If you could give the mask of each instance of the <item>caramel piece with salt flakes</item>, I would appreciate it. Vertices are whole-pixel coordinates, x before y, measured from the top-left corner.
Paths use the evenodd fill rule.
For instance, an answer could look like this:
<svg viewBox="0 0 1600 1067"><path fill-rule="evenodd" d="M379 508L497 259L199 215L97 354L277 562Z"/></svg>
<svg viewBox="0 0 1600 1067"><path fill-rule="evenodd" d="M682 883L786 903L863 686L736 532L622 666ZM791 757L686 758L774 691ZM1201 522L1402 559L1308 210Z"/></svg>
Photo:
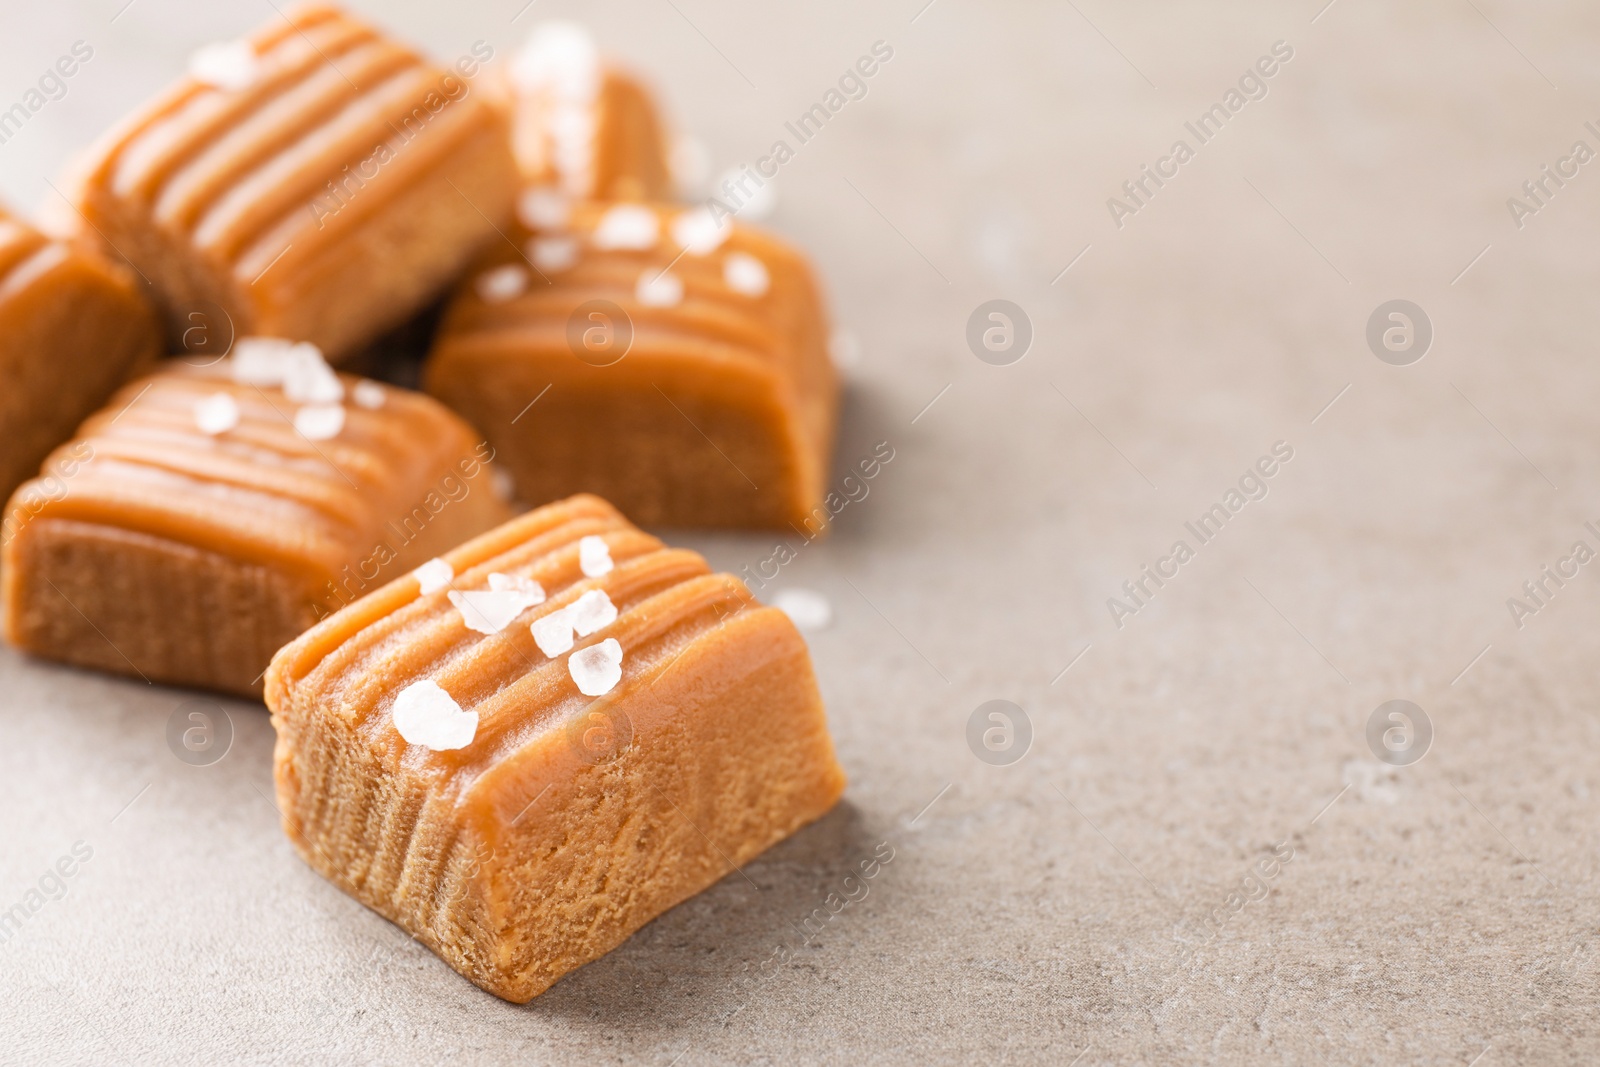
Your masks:
<svg viewBox="0 0 1600 1067"><path fill-rule="evenodd" d="M132 273L93 254L49 238L0 209L0 383L0 498L8 497L19 483L37 473L46 455L57 446L124 381L160 354L160 328ZM4 538L28 510L17 516L9 509L0 519Z"/></svg>
<svg viewBox="0 0 1600 1067"><path fill-rule="evenodd" d="M756 603L736 577L713 574L698 554L664 547L596 497L580 496L530 512L444 555L440 569L453 573L450 588L424 593L417 577L400 578L326 620L277 654L268 673L266 697L277 733L275 781L286 833L304 859L337 886L405 929L475 984L507 1000L525 1003L565 974L620 945L632 932L828 811L844 789L805 644L786 615ZM474 625L462 598L498 592L533 602L489 634ZM551 629L567 631L573 644L552 640Z"/></svg>
<svg viewBox="0 0 1600 1067"><path fill-rule="evenodd" d="M814 535L826 527L828 512L822 504L835 424L838 383L826 349L827 323L809 265L800 254L770 235L723 218L720 226L705 209L636 204L578 204L561 230L517 229L512 235L527 259L503 244L475 266L453 296L424 374L425 388L471 420L494 445L526 502L537 504L578 492L596 492L646 526L782 528Z"/></svg>
<svg viewBox="0 0 1600 1067"><path fill-rule="evenodd" d="M23 484L7 511L24 519L8 529L0 570L4 631L11 644L42 657L155 681L245 694L260 693L262 675L273 653L325 615L510 515L491 487L490 450L465 424L428 397L329 372L313 349L297 377L272 385L272 362L246 358L264 345L253 339L236 344L240 357L203 370L179 365L128 385L45 464L46 473L65 485L62 493L47 493L48 479Z"/></svg>
<svg viewBox="0 0 1600 1067"><path fill-rule="evenodd" d="M508 98L512 119L512 146L523 179L530 184L551 186L576 199L657 200L671 196L672 181L661 123L651 94L641 81L601 57L586 29L568 22L549 22L535 28L525 45L511 57L501 88Z"/></svg>
<svg viewBox="0 0 1600 1067"><path fill-rule="evenodd" d="M191 59L189 76L108 134L77 169L78 205L97 236L151 279L162 298L174 347L196 309L222 308L237 334L264 334L314 342L336 361L409 317L455 277L510 211L516 173L505 116L470 79L441 69L332 6L306 5L288 9L246 40L207 46Z"/></svg>

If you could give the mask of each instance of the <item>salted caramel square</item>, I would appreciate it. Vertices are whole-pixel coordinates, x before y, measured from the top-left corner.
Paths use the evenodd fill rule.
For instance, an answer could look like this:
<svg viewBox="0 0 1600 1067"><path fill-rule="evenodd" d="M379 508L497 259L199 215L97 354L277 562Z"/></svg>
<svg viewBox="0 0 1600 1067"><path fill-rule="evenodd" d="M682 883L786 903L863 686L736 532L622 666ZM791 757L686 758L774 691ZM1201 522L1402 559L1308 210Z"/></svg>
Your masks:
<svg viewBox="0 0 1600 1067"><path fill-rule="evenodd" d="M666 136L653 94L643 81L615 62L602 56L587 29L569 22L550 22L538 25L504 70L500 86L511 116L512 146L524 183L551 187L577 199L656 200L671 197L673 184Z"/></svg>
<svg viewBox="0 0 1600 1067"><path fill-rule="evenodd" d="M503 244L477 263L453 295L423 374L426 389L472 421L498 451L524 500L535 505L582 491L601 495L644 526L782 528L813 536L827 525L824 491L836 420L838 381L827 351L828 324L812 271L803 256L778 238L697 207L569 202L535 188L528 191L512 247Z"/></svg>
<svg viewBox="0 0 1600 1067"><path fill-rule="evenodd" d="M277 733L275 783L285 831L304 860L340 888L404 929L478 986L510 1001L525 1003L566 974L616 947L653 918L711 885L830 809L844 789L806 645L786 614L755 602L738 578L712 572L698 554L664 546L594 496L580 496L529 512L354 603L281 650L268 672L266 697Z"/></svg>
<svg viewBox="0 0 1600 1067"><path fill-rule="evenodd" d="M175 351L193 314L223 312L235 335L266 335L313 342L335 363L407 318L446 287L510 212L516 176L505 115L473 81L484 73L476 55L466 55L448 71L334 6L311 4L288 8L246 39L207 46L193 55L187 76L106 135L77 167L75 195L90 237L132 262L158 291Z"/></svg>
<svg viewBox="0 0 1600 1067"><path fill-rule="evenodd" d="M447 548L492 527L511 514L492 486L491 449L463 421L424 395L334 373L308 344L251 338L237 343L235 358L204 369L177 364L129 384L46 461L41 477L20 486L7 508L7 535L0 556L0 621L12 645L44 658L159 682L248 695L261 693L263 674L274 652L318 621Z"/></svg>
<svg viewBox="0 0 1600 1067"><path fill-rule="evenodd" d="M159 355L161 334L157 321L132 272L66 242L52 239L0 208L0 383L0 498L9 497L18 484L37 473L45 456L69 437L80 422L105 402L116 388ZM0 537L6 537L15 520L0 515Z"/></svg>

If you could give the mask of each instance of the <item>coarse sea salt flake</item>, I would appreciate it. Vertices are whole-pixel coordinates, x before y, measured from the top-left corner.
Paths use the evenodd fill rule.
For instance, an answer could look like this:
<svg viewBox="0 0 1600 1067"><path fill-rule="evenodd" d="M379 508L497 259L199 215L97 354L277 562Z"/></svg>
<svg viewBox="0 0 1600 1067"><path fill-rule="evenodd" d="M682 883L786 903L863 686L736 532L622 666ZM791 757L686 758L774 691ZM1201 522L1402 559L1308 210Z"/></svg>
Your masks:
<svg viewBox="0 0 1600 1067"><path fill-rule="evenodd" d="M599 577L611 571L614 565L607 544L600 536L589 535L582 538L579 543L580 565L583 574L588 577Z"/></svg>
<svg viewBox="0 0 1600 1067"><path fill-rule="evenodd" d="M294 428L307 440L315 441L332 439L340 434L345 422L345 410L342 405L335 403L309 405L299 408L294 417Z"/></svg>
<svg viewBox="0 0 1600 1067"><path fill-rule="evenodd" d="M759 297L765 294L770 286L770 276L766 267L759 259L745 253L735 252L729 255L724 264L724 280L730 289L751 297Z"/></svg>
<svg viewBox="0 0 1600 1067"><path fill-rule="evenodd" d="M320 348L308 342L301 342L294 345L284 354L282 386L285 396L296 403L331 404L341 401L344 396L344 385L326 361Z"/></svg>
<svg viewBox="0 0 1600 1067"><path fill-rule="evenodd" d="M189 73L195 80L212 87L229 91L241 90L253 84L260 76L261 64L252 46L247 41L227 41L211 43L201 47L190 56L188 67Z"/></svg>
<svg viewBox="0 0 1600 1067"><path fill-rule="evenodd" d="M655 212L649 208L638 205L623 204L610 208L601 219L591 239L593 246L602 250L648 250L655 246L659 238L659 221Z"/></svg>
<svg viewBox="0 0 1600 1067"><path fill-rule="evenodd" d="M556 187L539 186L524 190L517 202L517 215L520 222L529 229L540 230L554 230L564 228L569 220L571 209L571 199Z"/></svg>
<svg viewBox="0 0 1600 1067"><path fill-rule="evenodd" d="M286 339L256 336L238 338L233 348L230 367L234 380L243 384L263 386L278 386L283 383L296 343Z"/></svg>
<svg viewBox="0 0 1600 1067"><path fill-rule="evenodd" d="M612 690L621 679L622 648L616 639L609 638L604 641L573 653L568 660L569 672L581 693L591 697L604 695Z"/></svg>
<svg viewBox="0 0 1600 1067"><path fill-rule="evenodd" d="M545 593L540 583L520 575L512 575L496 572L488 575L488 583L491 590L498 591L516 591L538 599L532 600L533 604L542 603L545 598Z"/></svg>
<svg viewBox="0 0 1600 1067"><path fill-rule="evenodd" d="M604 590L589 590L573 603L563 610L573 628L579 636L589 636L615 621L618 615L617 609Z"/></svg>
<svg viewBox="0 0 1600 1067"><path fill-rule="evenodd" d="M544 599L542 588L536 596L530 591L516 589L492 590L461 592L451 590L447 595L449 600L456 608L467 628L486 635L493 635L503 630L521 613Z"/></svg>
<svg viewBox="0 0 1600 1067"><path fill-rule="evenodd" d="M483 301L493 304L505 303L522 295L527 290L528 276L526 271L522 266L513 263L494 268L478 276L475 283L476 292Z"/></svg>
<svg viewBox="0 0 1600 1067"><path fill-rule="evenodd" d="M568 270L577 263L580 252L579 242L573 237L538 237L530 240L527 244L529 258L536 268L545 273L558 273Z"/></svg>
<svg viewBox="0 0 1600 1067"><path fill-rule="evenodd" d="M772 605L785 613L800 630L813 631L826 628L832 622L832 610L830 602L823 594L805 588L789 588L779 591L773 598Z"/></svg>
<svg viewBox="0 0 1600 1067"><path fill-rule="evenodd" d="M352 396L356 405L366 409L376 410L385 406L387 394L383 386L376 382L368 379L363 379L356 384L352 391Z"/></svg>
<svg viewBox="0 0 1600 1067"><path fill-rule="evenodd" d="M196 425L202 432L214 436L224 433L236 427L240 420L240 410L236 401L232 395L226 392L217 392L196 403L194 407L194 417Z"/></svg>
<svg viewBox="0 0 1600 1067"><path fill-rule="evenodd" d="M435 750L462 749L474 739L478 723L478 713L464 711L448 692L430 679L410 684L398 694L392 707L392 719L397 730L407 743Z"/></svg>
<svg viewBox="0 0 1600 1067"><path fill-rule="evenodd" d="M675 275L649 268L640 276L636 288L636 298L642 305L654 307L669 307L678 305L682 302L684 291L683 281Z"/></svg>
<svg viewBox="0 0 1600 1067"><path fill-rule="evenodd" d="M700 256L710 254L724 243L732 231L732 223L720 224L708 209L702 207L680 213L672 222L671 231L673 240L690 254Z"/></svg>
<svg viewBox="0 0 1600 1067"><path fill-rule="evenodd" d="M447 586L454 578L453 568L448 562L438 558L434 558L416 568L413 572L419 583L420 592L424 595L431 594Z"/></svg>
<svg viewBox="0 0 1600 1067"><path fill-rule="evenodd" d="M573 642L573 627L565 609L551 613L535 621L530 627L532 635L541 652L552 659L571 649Z"/></svg>

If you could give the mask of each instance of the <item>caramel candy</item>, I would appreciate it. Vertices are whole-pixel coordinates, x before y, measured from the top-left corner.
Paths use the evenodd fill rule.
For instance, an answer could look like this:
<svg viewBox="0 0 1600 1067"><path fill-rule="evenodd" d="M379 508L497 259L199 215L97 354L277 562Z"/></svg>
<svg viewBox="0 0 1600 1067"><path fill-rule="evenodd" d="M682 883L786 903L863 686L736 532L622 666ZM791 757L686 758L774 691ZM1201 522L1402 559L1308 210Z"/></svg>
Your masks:
<svg viewBox="0 0 1600 1067"><path fill-rule="evenodd" d="M524 47L512 58L505 84L512 113L512 147L524 180L533 185L548 185L578 199L663 199L671 196L672 182L662 126L650 92L638 79L601 58L587 30L572 23L552 22L537 27Z"/></svg>
<svg viewBox="0 0 1600 1067"><path fill-rule="evenodd" d="M312 341L336 361L409 316L451 281L509 213L516 182L505 117L469 79L479 73L478 58L466 56L449 73L331 6L309 5L290 9L246 40L208 46L193 56L189 76L107 135L78 169L78 205L95 233L152 281L162 298L175 346L193 314L220 307L236 332Z"/></svg>
<svg viewBox="0 0 1600 1067"><path fill-rule="evenodd" d="M492 489L488 447L462 421L425 396L333 374L309 346L250 339L238 342L236 359L204 370L179 365L128 385L45 464L51 477L22 485L7 512L25 519L8 531L0 574L5 635L11 643L38 656L167 683L255 695L271 655L318 620L447 548L504 520L510 512Z"/></svg>
<svg viewBox="0 0 1600 1067"><path fill-rule="evenodd" d="M19 483L37 473L45 456L60 443L124 381L160 353L160 329L131 272L63 242L53 241L0 209L0 383L0 498L8 497ZM8 539L15 519L9 510L0 520L0 530Z"/></svg>
<svg viewBox="0 0 1600 1067"><path fill-rule="evenodd" d="M801 255L770 235L724 219L719 226L706 209L629 204L568 206L561 230L515 231L523 255L503 245L477 264L453 297L424 373L425 387L480 427L512 473L521 498L536 504L581 491L602 494L636 522L649 526L775 527L815 534L827 523L823 497L835 425L838 385L826 348L827 326L810 269Z"/></svg>
<svg viewBox="0 0 1600 1067"><path fill-rule="evenodd" d="M736 577L712 574L698 554L666 548L593 496L579 496L533 511L444 555L440 567L454 575L450 588L424 593L416 577L401 578L326 620L277 654L268 673L266 697L278 735L274 777L286 832L304 859L337 886L407 931L481 988L520 1004L538 995L566 973L606 953L653 918L718 880L828 810L844 789L806 647L787 615L756 603Z"/></svg>

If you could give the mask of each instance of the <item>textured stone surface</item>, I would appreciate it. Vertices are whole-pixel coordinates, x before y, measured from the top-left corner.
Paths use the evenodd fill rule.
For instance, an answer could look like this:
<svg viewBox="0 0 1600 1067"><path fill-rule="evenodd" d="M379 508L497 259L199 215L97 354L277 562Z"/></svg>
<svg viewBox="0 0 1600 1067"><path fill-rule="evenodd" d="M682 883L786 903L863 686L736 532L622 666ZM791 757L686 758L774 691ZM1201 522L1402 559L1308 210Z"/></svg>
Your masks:
<svg viewBox="0 0 1600 1067"><path fill-rule="evenodd" d="M835 621L810 639L850 788L839 810L519 1009L485 995L297 861L269 801L271 731L259 706L224 702L236 735L224 760L194 768L168 751L166 722L189 694L0 657L7 744L0 746L0 907L9 907L80 839L94 855L0 950L0 1028L17 1060L218 1062L994 1063L1584 1063L1600 1058L1600 909L1595 905L1600 593L1587 569L1517 630L1505 602L1600 520L1594 409L1598 175L1588 166L1518 231L1504 201L1588 132L1600 14L1578 5L1334 3L1186 5L995 5L843 4L763 15L727 2L533 8L507 0L463 12L410 2L374 14L447 59L482 37L508 49L534 19L568 9L591 18L605 41L658 75L671 117L708 138L719 165L756 156L880 37L896 55L783 171L776 227L812 250L863 356L850 373L836 478L885 438L896 454L824 542L802 547L775 582L825 592ZM5 192L24 205L52 196L42 181L71 149L175 72L189 49L258 16L175 0L141 0L111 25L115 4L39 7L1 44L9 101L77 38L92 40L96 58L1 151ZM1280 439L1295 449L1263 500L1250 503L1119 631L1104 603ZM1104 203L1281 38L1296 56L1120 231ZM1372 709L1396 697L1419 703L1437 730L1432 751L1415 767L1383 770L1363 739ZM1022 304L1037 330L1032 352L1008 368L980 364L962 340L969 312L995 296ZM1436 327L1432 351L1413 367L1380 364L1363 340L1371 310L1398 296L1422 304ZM991 698L1016 701L1032 719L1032 751L1011 767L981 763L966 746L968 715ZM1280 841L1295 857L1187 963L1184 942ZM895 857L809 944L801 924L882 841ZM676 538L734 572L772 555L771 537Z"/></svg>

